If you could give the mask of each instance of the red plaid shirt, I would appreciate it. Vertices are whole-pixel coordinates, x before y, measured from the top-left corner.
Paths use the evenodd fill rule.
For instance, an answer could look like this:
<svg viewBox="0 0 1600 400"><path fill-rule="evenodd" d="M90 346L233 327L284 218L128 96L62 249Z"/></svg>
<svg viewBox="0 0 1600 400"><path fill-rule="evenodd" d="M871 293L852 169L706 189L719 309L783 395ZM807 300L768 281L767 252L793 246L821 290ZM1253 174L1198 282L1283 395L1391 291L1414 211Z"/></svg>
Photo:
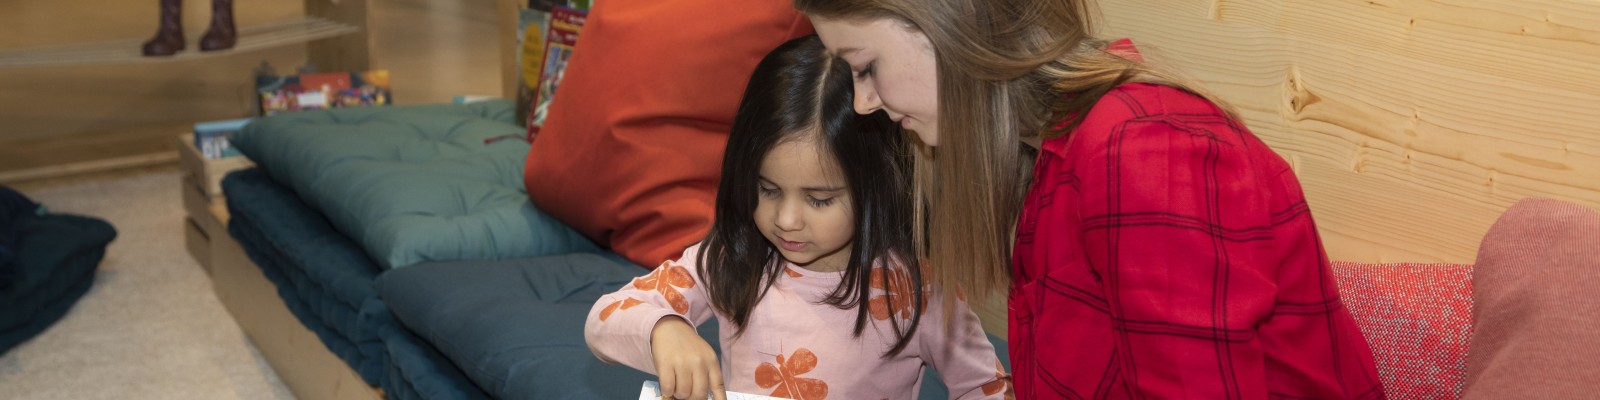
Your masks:
<svg viewBox="0 0 1600 400"><path fill-rule="evenodd" d="M1018 228L1014 256L1014 284L1010 297L1010 350L1018 398L1368 399L1384 397L1369 346L1339 299L1328 262L1297 179L1286 162L1240 124L1203 99L1169 87L1129 83L1108 93L1073 133L1043 142Z"/></svg>

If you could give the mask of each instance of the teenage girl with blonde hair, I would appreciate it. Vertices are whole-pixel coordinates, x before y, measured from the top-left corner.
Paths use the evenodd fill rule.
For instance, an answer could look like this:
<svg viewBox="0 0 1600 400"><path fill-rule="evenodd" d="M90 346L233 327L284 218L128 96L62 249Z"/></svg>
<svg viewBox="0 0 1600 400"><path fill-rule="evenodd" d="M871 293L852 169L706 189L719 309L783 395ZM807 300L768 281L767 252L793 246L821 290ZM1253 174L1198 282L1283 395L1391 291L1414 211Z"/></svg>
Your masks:
<svg viewBox="0 0 1600 400"><path fill-rule="evenodd" d="M1381 398L1383 393L1368 344L1339 300L1329 265L1298 181L1287 163L1251 133L1218 101L1174 74L1141 61L1136 50L1092 36L1091 3L1080 0L794 0L797 8L808 15L828 49L848 62L855 77L854 108L862 114L882 111L921 140L916 169L917 216L918 255L931 265L931 281L946 287L963 286L980 298L1004 287L1009 295L1009 340L1015 389L1019 398Z"/></svg>

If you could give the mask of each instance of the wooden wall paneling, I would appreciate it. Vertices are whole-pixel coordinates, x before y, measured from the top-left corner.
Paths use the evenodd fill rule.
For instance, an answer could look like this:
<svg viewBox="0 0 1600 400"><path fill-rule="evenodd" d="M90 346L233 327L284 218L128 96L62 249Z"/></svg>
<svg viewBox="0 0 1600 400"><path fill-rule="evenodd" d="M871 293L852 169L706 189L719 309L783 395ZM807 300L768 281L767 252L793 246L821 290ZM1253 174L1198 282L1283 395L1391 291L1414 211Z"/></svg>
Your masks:
<svg viewBox="0 0 1600 400"><path fill-rule="evenodd" d="M517 47L519 40L517 32L520 21L519 16L520 5L518 0L497 0L497 14L499 30L497 36L500 41L498 45L501 77L501 96L508 99L515 99L517 95L517 86L520 67L517 62L519 49Z"/></svg>
<svg viewBox="0 0 1600 400"><path fill-rule="evenodd" d="M305 11L307 15L320 17L354 26L360 29L360 32L312 42L307 45L308 60L321 71L365 71L371 69L376 58L371 52L377 47L373 45L372 20L370 9L371 0L304 0Z"/></svg>
<svg viewBox="0 0 1600 400"><path fill-rule="evenodd" d="M1600 209L1600 72L1600 3L1577 0L1507 1L1339 0L1144 0L1100 2L1104 36L1129 37L1161 63L1180 69L1238 109L1246 124L1292 163L1305 188L1332 258L1355 261L1438 261L1468 263L1474 261L1478 242L1497 216L1514 201L1530 196L1556 197Z"/></svg>

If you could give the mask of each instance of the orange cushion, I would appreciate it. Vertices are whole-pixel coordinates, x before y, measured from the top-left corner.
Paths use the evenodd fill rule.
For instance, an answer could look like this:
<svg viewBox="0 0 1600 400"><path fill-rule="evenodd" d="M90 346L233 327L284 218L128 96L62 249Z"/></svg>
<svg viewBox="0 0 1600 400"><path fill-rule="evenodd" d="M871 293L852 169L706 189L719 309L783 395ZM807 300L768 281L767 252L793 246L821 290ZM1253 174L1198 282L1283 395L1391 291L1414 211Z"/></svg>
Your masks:
<svg viewBox="0 0 1600 400"><path fill-rule="evenodd" d="M763 55L788 39L812 33L811 25L785 0L750 0L733 3L721 0L608 0L595 2L540 133L535 138L525 166L525 184L535 205L639 265L653 266L679 255L681 250L704 238L713 217L713 202L727 133L749 75Z"/></svg>

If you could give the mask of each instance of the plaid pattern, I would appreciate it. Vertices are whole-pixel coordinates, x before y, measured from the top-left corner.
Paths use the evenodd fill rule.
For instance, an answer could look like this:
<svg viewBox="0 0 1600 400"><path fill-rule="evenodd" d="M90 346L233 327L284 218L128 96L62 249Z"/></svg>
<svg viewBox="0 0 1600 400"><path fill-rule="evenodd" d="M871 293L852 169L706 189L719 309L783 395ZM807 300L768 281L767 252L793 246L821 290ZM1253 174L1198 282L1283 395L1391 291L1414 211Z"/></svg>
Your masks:
<svg viewBox="0 0 1600 400"><path fill-rule="evenodd" d="M1334 262L1333 269L1343 301L1371 345L1387 397L1391 399L1460 399L1466 373L1466 358L1473 314L1472 285L1472 266L1453 264L1369 264Z"/></svg>
<svg viewBox="0 0 1600 400"><path fill-rule="evenodd" d="M1166 86L1128 83L1110 92L1072 133L1043 143L1018 228L1014 256L1014 285L1010 299L1010 340L1015 386L1019 398L1373 399L1385 397L1368 345L1342 303L1298 181L1285 161L1240 125L1205 100Z"/></svg>

